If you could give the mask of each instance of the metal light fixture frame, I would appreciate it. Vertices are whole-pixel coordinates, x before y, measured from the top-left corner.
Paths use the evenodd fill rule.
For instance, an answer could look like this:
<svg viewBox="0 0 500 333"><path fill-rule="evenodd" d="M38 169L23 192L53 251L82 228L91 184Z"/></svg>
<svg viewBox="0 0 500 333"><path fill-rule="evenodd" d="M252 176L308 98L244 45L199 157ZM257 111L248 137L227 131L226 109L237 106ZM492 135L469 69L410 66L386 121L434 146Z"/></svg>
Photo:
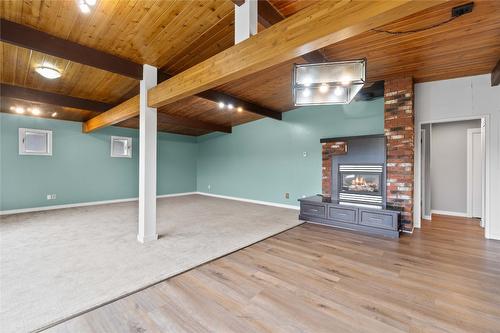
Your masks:
<svg viewBox="0 0 500 333"><path fill-rule="evenodd" d="M366 82L366 72L367 62L366 57L362 59L330 62L315 63L301 64L294 64L293 68L292 77L292 89L294 105L297 106L304 106L327 105L342 105L349 104L354 98L358 92L359 92ZM340 81L336 82L332 82L328 83L330 89L338 87L344 88L355 85L362 87L355 94L351 96L351 91L352 90L348 89L348 95L346 101L347 102L339 103L324 102L320 103L297 103L297 88L301 88L305 86L296 84L297 81L297 68L306 67L312 67L329 65L344 64L348 64L351 63L363 63L363 69L361 78L356 79L350 81L348 85L343 85ZM308 88L314 89L318 89L323 83L311 83Z"/></svg>

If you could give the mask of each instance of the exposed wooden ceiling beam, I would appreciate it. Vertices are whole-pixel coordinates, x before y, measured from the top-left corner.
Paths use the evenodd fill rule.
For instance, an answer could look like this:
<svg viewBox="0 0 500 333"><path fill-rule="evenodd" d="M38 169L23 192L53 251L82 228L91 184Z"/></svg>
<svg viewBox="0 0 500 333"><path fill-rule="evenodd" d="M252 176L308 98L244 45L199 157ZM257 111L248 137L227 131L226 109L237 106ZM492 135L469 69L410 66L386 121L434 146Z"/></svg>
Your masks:
<svg viewBox="0 0 500 333"><path fill-rule="evenodd" d="M139 114L139 94L126 101L114 107L109 110L98 115L88 120L82 124L82 129L84 133L88 133L98 129L116 124L127 119L135 117Z"/></svg>
<svg viewBox="0 0 500 333"><path fill-rule="evenodd" d="M88 120L82 124L82 130L85 134L104 127L110 126L139 115L139 94L105 112L102 113ZM158 124L170 124L188 128L222 132L227 133L231 133L231 126L222 125L206 122L191 118L172 116L158 111L157 116Z"/></svg>
<svg viewBox="0 0 500 333"><path fill-rule="evenodd" d="M397 1L368 1L346 2L323 1L311 6L230 48L213 56L149 90L148 95L149 106L157 108L241 78L293 59L313 51L355 36L375 27L381 26L410 15L445 2L445 0L426 1L412 0L401 0Z"/></svg>
<svg viewBox="0 0 500 333"><path fill-rule="evenodd" d="M158 122L163 123L175 125L188 128L197 129L201 129L211 131L216 131L226 133L232 133L232 127L230 126L220 125L212 123L206 122L191 118L173 116L168 114L163 113L158 111L157 115L158 119Z"/></svg>
<svg viewBox="0 0 500 333"><path fill-rule="evenodd" d="M268 28L273 25L284 20L286 17L277 9L267 0L259 0L258 5L258 20L264 27ZM328 62L328 59L318 50L309 53L302 56L306 61L313 63Z"/></svg>
<svg viewBox="0 0 500 333"><path fill-rule="evenodd" d="M0 95L3 97L7 97L54 105L65 107L68 107L99 112L103 112L111 109L115 105L106 103L85 99L53 93L28 88L4 84L2 83L0 87Z"/></svg>
<svg viewBox="0 0 500 333"><path fill-rule="evenodd" d="M0 40L8 43L54 56L107 71L133 78L133 79L142 80L142 65L114 55L88 47L36 30L32 28L3 19L1 20Z"/></svg>
<svg viewBox="0 0 500 333"><path fill-rule="evenodd" d="M1 40L16 45L80 63L131 77L135 79L142 79L142 65L87 47L71 42L19 24L2 19L0 32ZM281 120L281 113L249 102L243 101L236 97L215 91L211 91L203 96L198 96L217 103L221 101L241 106L247 111L272 118ZM96 110L91 106L93 101L88 101L87 106L81 109L96 111L105 111L137 95L138 91L138 86L133 88L128 92L114 105L109 104L106 110L101 108ZM65 103L80 103L75 101L69 102L72 97L60 95L59 97L51 96L60 102L51 104L74 107L70 105L61 105L62 101ZM162 72L158 72L158 81L161 82L173 76Z"/></svg>
<svg viewBox="0 0 500 333"><path fill-rule="evenodd" d="M267 28L285 19L285 16L280 13L268 0L258 0L258 20L260 24Z"/></svg>
<svg viewBox="0 0 500 333"><path fill-rule="evenodd" d="M212 89L196 94L196 96L201 97L205 99L210 100L216 103L220 102L224 102L226 104L233 104L235 108L238 107L242 107L246 111L277 120L282 120L282 113L280 112L271 110L250 102L245 101L227 94Z"/></svg>
<svg viewBox="0 0 500 333"><path fill-rule="evenodd" d="M272 118L278 120L282 120L282 113L277 111L272 110L261 106L251 102L245 101L241 99L228 94L223 93L219 91L211 89L195 95L196 96L217 103L222 102L226 104L230 103L237 107L242 107L245 111L249 112L263 116ZM174 77L162 71L158 71L158 84L167 80Z"/></svg>
<svg viewBox="0 0 500 333"><path fill-rule="evenodd" d="M494 68L491 73L491 86L496 86L500 84L500 60L499 60Z"/></svg>

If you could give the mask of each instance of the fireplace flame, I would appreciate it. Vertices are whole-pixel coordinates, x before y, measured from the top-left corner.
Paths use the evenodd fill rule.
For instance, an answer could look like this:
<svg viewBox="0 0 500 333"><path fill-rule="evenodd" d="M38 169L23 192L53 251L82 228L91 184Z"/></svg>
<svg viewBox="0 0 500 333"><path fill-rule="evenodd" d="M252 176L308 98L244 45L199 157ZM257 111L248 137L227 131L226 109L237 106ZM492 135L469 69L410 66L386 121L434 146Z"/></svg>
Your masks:
<svg viewBox="0 0 500 333"><path fill-rule="evenodd" d="M363 177L359 176L358 178L358 176L352 181L352 185L367 185L365 179Z"/></svg>

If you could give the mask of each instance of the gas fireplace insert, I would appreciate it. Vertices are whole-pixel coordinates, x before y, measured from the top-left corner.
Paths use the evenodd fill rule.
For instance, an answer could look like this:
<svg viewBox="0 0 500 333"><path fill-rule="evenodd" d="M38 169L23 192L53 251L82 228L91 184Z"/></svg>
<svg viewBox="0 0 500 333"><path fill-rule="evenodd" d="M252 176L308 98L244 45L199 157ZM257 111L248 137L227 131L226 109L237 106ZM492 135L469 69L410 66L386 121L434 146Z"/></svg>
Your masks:
<svg viewBox="0 0 500 333"><path fill-rule="evenodd" d="M383 164L365 164L351 165L339 165L338 180L338 191L340 200L354 202L372 204L382 204L383 199L382 194L382 189L383 185L382 181L383 171Z"/></svg>

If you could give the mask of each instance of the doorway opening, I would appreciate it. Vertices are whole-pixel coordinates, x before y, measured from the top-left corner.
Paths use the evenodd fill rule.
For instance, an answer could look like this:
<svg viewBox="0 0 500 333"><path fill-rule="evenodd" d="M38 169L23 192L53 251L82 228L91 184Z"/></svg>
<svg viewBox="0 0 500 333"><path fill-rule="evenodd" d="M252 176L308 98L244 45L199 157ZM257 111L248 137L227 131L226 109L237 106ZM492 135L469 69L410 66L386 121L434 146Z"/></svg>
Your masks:
<svg viewBox="0 0 500 333"><path fill-rule="evenodd" d="M419 212L423 222L432 220L432 215L443 215L466 218L472 218L477 220L478 225L484 228L487 222L486 215L486 203L487 199L486 182L486 122L484 118L477 118L425 123L420 124L417 154L417 184L420 202Z"/></svg>

